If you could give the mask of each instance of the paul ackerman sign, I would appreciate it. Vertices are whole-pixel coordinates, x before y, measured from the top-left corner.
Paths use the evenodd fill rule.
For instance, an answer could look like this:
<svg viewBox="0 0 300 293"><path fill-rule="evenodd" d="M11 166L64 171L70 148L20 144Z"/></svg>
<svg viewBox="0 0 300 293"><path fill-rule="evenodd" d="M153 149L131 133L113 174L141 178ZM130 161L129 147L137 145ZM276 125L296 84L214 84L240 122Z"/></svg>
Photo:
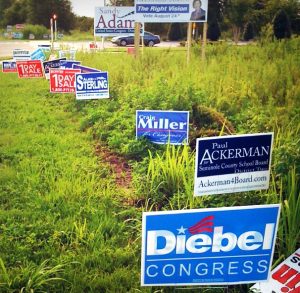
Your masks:
<svg viewBox="0 0 300 293"><path fill-rule="evenodd" d="M94 30L94 36L101 36L105 37L106 36L127 35L134 35L134 7L111 7L107 6L105 7L95 7Z"/></svg>
<svg viewBox="0 0 300 293"><path fill-rule="evenodd" d="M291 255L283 262L274 269L271 273L271 277L267 282L263 282L256 284L250 288L251 292L274 293L280 293L284 292L295 293L300 293L300 248Z"/></svg>
<svg viewBox="0 0 300 293"><path fill-rule="evenodd" d="M145 137L154 143L161 144L166 144L169 142L170 144L179 145L184 143L188 143L189 116L189 111L161 111L137 110L136 113L136 137Z"/></svg>
<svg viewBox="0 0 300 293"><path fill-rule="evenodd" d="M280 205L263 205L259 206L251 206L210 209L188 210L161 212L143 212L142 233L141 286L213 285L223 285L249 283L268 279L272 262L280 208Z"/></svg>
<svg viewBox="0 0 300 293"><path fill-rule="evenodd" d="M143 0L135 0L135 20L139 22L153 23L156 22L160 23L167 22L207 22L207 16L208 0Z"/></svg>
<svg viewBox="0 0 300 293"><path fill-rule="evenodd" d="M95 72L91 73L77 73L75 78L76 80L76 100L96 99L109 98L109 91L108 72Z"/></svg>
<svg viewBox="0 0 300 293"><path fill-rule="evenodd" d="M265 134L254 134L229 136L206 138L198 138L196 144L195 182L194 189L194 195L203 195L227 193L255 190L267 189L269 187L270 169L273 137L273 133L267 133Z"/></svg>

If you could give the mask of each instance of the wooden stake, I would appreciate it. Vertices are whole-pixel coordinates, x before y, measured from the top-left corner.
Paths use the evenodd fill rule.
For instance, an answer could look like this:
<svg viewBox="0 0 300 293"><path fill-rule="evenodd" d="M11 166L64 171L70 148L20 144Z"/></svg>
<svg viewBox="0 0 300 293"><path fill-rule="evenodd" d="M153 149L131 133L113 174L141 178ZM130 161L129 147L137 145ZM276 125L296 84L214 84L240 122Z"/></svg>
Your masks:
<svg viewBox="0 0 300 293"><path fill-rule="evenodd" d="M189 22L188 24L187 39L187 64L189 64L190 60L191 51L191 47L192 33L192 22Z"/></svg>
<svg viewBox="0 0 300 293"><path fill-rule="evenodd" d="M135 26L134 43L134 49L135 47L134 54L135 58L138 58L139 54L140 37L140 32L141 24L137 22L135 22Z"/></svg>
<svg viewBox="0 0 300 293"><path fill-rule="evenodd" d="M205 59L205 50L207 39L207 22L205 22L203 26L203 36L202 47L201 58L203 62Z"/></svg>

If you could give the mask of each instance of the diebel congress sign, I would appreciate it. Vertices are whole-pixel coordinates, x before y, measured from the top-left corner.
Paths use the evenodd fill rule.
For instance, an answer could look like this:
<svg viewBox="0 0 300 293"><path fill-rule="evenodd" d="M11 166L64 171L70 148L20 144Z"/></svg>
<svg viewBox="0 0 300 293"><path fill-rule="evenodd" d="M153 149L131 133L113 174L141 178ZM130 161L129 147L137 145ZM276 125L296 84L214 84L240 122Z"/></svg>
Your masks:
<svg viewBox="0 0 300 293"><path fill-rule="evenodd" d="M136 137L145 137L154 143L161 144L167 144L168 142L171 144L179 145L184 143L188 143L189 111L160 111L136 110Z"/></svg>
<svg viewBox="0 0 300 293"><path fill-rule="evenodd" d="M249 283L266 280L268 279L273 256L280 206L276 204L270 205L231 207L212 209L184 210L177 211L149 212L143 213L142 232L141 286L204 285L223 285Z"/></svg>
<svg viewBox="0 0 300 293"><path fill-rule="evenodd" d="M265 133L263 134L255 134L239 135L205 138L198 138L196 144L196 157L195 170L194 195L201 195L216 194L266 189L269 187L270 171L272 147L273 133Z"/></svg>
<svg viewBox="0 0 300 293"><path fill-rule="evenodd" d="M94 72L90 73L77 73L76 76L76 99L78 100L89 99L96 99L109 98L109 91L108 72Z"/></svg>

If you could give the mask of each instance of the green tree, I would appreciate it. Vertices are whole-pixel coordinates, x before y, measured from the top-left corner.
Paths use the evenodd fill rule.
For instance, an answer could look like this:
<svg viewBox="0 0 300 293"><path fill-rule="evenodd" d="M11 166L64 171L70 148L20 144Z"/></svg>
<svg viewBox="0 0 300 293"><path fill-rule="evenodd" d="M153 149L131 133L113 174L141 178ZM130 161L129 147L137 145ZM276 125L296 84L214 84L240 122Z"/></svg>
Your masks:
<svg viewBox="0 0 300 293"><path fill-rule="evenodd" d="M168 34L168 40L173 41L177 41L182 39L183 37L182 28L182 24L180 23L171 23L169 27Z"/></svg>
<svg viewBox="0 0 300 293"><path fill-rule="evenodd" d="M289 18L285 11L281 9L276 14L273 21L273 29L275 37L278 39L290 38L291 36L291 27Z"/></svg>
<svg viewBox="0 0 300 293"><path fill-rule="evenodd" d="M12 5L13 0L0 0L0 26L2 27L6 25L6 23L4 23L4 11L9 7Z"/></svg>
<svg viewBox="0 0 300 293"><path fill-rule="evenodd" d="M26 20L27 9L26 8L26 2L25 0L23 1L13 1L10 6L6 8L3 12L3 21L2 25L4 26L9 25L13 25L19 23L24 23Z"/></svg>
<svg viewBox="0 0 300 293"><path fill-rule="evenodd" d="M209 40L213 41L217 41L219 38L221 34L221 33L218 21L215 18L215 20L208 24L207 37Z"/></svg>
<svg viewBox="0 0 300 293"><path fill-rule="evenodd" d="M243 39L246 41L248 41L254 38L254 31L253 24L251 22L247 22L244 29L243 35Z"/></svg>

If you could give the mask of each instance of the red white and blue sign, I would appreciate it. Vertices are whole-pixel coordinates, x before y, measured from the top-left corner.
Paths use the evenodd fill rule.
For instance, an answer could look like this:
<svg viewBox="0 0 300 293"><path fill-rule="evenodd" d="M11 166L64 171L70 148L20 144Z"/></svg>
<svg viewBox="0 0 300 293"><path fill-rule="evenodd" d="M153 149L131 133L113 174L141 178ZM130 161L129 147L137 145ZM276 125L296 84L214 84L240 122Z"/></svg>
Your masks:
<svg viewBox="0 0 300 293"><path fill-rule="evenodd" d="M109 98L109 89L108 72L94 72L92 73L77 73L75 79L76 77L76 99L79 100L94 99L98 99Z"/></svg>
<svg viewBox="0 0 300 293"><path fill-rule="evenodd" d="M189 111L172 111L140 110L136 110L136 138L145 137L154 143L159 144L168 144L168 143L176 145L187 144L188 142L189 116Z"/></svg>
<svg viewBox="0 0 300 293"><path fill-rule="evenodd" d="M203 195L229 193L253 190L257 190L268 189L269 185L273 133L264 133L260 134L256 134L238 135L206 138L197 138L196 147L195 179L194 192L195 195Z"/></svg>
<svg viewBox="0 0 300 293"><path fill-rule="evenodd" d="M280 204L269 205L249 206L188 210L153 212L143 212L142 231L141 283L144 286L224 285L250 283L267 280L270 274L280 210Z"/></svg>
<svg viewBox="0 0 300 293"><path fill-rule="evenodd" d="M12 60L11 61L7 60L9 61L2 61L2 72L5 73L10 73L15 72L16 74L17 70L16 61Z"/></svg>

